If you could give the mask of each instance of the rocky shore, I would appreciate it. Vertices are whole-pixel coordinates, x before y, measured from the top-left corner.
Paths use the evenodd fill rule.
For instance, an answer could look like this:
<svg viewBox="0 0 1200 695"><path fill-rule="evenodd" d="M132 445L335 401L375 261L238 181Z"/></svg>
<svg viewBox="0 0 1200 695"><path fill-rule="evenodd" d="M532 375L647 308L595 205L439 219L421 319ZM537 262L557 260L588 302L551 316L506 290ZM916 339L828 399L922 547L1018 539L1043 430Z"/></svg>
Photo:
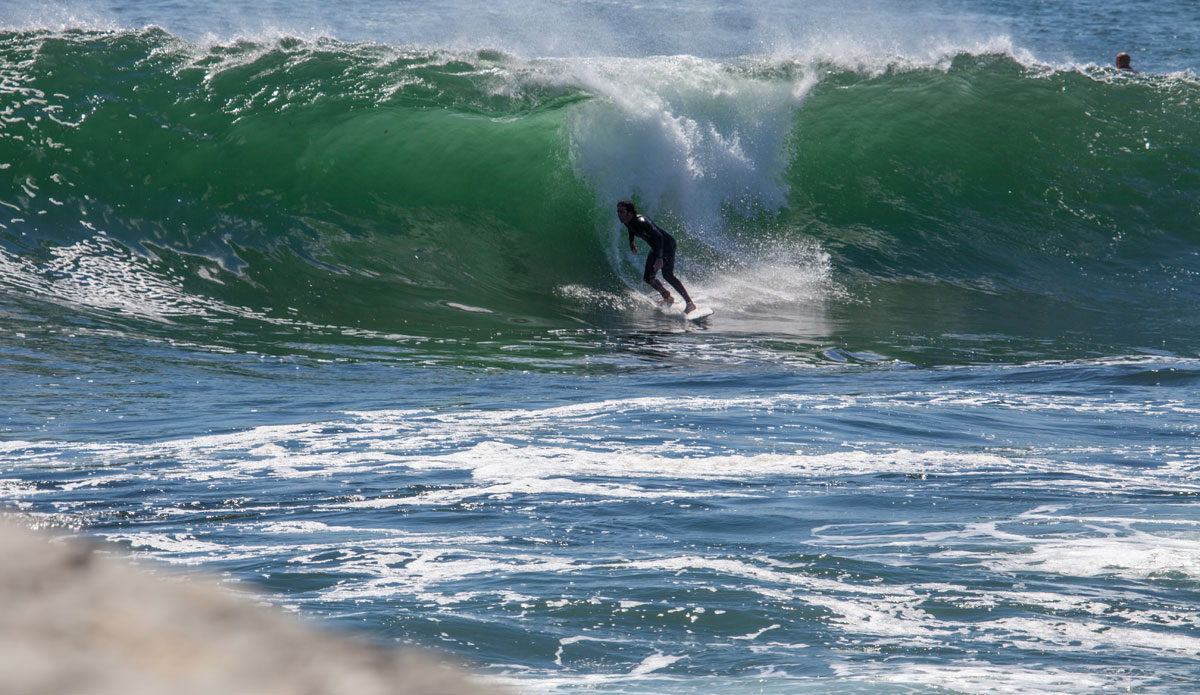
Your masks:
<svg viewBox="0 0 1200 695"><path fill-rule="evenodd" d="M100 553L96 544L30 529L19 517L0 522L0 693L19 695L210 695L214 694L313 695L495 695L497 690L426 654L381 648L317 628L208 579L165 574L124 562L111 547Z"/></svg>

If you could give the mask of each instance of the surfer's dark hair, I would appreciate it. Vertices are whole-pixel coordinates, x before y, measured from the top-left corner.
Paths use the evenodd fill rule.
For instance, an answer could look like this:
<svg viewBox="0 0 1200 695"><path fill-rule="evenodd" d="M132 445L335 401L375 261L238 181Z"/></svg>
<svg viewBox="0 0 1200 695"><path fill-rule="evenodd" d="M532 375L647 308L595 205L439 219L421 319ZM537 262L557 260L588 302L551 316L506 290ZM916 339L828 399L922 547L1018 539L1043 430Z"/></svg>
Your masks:
<svg viewBox="0 0 1200 695"><path fill-rule="evenodd" d="M626 209L632 214L637 214L635 204L630 200L626 199L618 202L616 207Z"/></svg>

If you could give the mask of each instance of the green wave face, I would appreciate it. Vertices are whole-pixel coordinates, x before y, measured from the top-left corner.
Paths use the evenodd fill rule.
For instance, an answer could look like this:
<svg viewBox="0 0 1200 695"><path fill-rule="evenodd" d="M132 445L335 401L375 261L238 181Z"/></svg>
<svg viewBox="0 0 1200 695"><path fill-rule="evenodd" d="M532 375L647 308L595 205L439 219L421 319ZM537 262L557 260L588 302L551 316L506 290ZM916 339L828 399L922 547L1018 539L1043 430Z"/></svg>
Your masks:
<svg viewBox="0 0 1200 695"><path fill-rule="evenodd" d="M983 275L999 285L1033 282L1068 258L1094 272L1128 264L1131 271L1150 260L1168 258L1196 240L1196 159L1200 130L1186 126L1200 93L1193 82L1067 72L1038 74L1004 59L961 57L945 72L923 71L864 80L844 77L821 84L797 118L796 158L789 174L796 215L821 219L826 242L845 249L851 265L867 273L886 276L912 274L959 280ZM1062 279L1044 277L1047 290ZM857 234L871 240L851 242Z"/></svg>
<svg viewBox="0 0 1200 695"><path fill-rule="evenodd" d="M432 322L441 301L483 305L514 315L546 315L544 285L565 279L564 268L589 269L588 257L597 255L590 194L573 178L559 128L565 91L505 96L488 94L489 73L502 69L486 56L471 64L443 56L404 54L373 46L291 44L220 47L204 52L158 33L5 37L7 123L0 151L14 185L2 195L13 214L4 231L12 254L29 258L36 248L71 246L102 235L111 245L148 256L147 273L176 276L220 302L297 314L307 321L388 329L411 313Z"/></svg>
<svg viewBox="0 0 1200 695"><path fill-rule="evenodd" d="M0 228L5 295L176 323L220 318L437 336L460 327L595 325L622 308L640 273L611 210L614 200L630 196L678 236L689 284L726 315L776 316L770 330L784 330L796 304L843 304L839 315L874 320L865 306L892 290L904 297L919 283L924 301L986 295L997 326L1019 322L1032 296L1121 325L1129 316L1156 315L1163 324L1194 331L1197 304L1200 132L1194 120L1200 88L1191 76L1135 76L1026 67L1007 57L959 55L936 65L874 68L777 62L726 64L691 58L530 61L493 53L450 54L362 44L289 40L201 47L151 29L143 32L0 33Z"/></svg>

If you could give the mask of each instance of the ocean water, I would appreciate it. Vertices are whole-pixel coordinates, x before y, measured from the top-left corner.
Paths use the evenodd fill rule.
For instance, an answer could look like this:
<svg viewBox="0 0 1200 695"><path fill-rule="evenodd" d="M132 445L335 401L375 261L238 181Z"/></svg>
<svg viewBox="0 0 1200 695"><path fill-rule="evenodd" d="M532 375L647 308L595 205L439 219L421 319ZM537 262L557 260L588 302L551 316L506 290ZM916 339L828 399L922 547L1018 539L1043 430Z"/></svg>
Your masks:
<svg viewBox="0 0 1200 695"><path fill-rule="evenodd" d="M280 2L257 0L38 3L0 2L0 503L39 523L118 543L141 559L213 572L313 621L378 641L435 649L522 693L1200 694L1200 6L1190 1L646 2ZM713 317L691 325L656 312L613 208L628 196L679 239L678 274ZM1116 52L1130 51L1137 74L1111 68Z"/></svg>

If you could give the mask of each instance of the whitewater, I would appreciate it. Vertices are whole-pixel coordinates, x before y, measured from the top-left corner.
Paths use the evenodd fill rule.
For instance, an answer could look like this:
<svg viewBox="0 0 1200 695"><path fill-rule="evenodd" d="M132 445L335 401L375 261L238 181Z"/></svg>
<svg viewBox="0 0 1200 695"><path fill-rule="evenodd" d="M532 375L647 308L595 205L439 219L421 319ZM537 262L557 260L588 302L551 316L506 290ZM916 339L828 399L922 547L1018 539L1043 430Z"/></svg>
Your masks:
<svg viewBox="0 0 1200 695"><path fill-rule="evenodd" d="M310 620L377 642L431 648L518 692L945 694L1200 693L1200 451L1196 417L1200 410L1200 127L1200 16L1191 2L1114 7L1099 2L737 3L346 3L8 2L0 3L0 502L29 523L114 542L145 562L214 573ZM714 316L692 325L656 312L613 205L629 197L680 241L676 272ZM1131 52L1136 73L1112 67L1118 51Z"/></svg>

